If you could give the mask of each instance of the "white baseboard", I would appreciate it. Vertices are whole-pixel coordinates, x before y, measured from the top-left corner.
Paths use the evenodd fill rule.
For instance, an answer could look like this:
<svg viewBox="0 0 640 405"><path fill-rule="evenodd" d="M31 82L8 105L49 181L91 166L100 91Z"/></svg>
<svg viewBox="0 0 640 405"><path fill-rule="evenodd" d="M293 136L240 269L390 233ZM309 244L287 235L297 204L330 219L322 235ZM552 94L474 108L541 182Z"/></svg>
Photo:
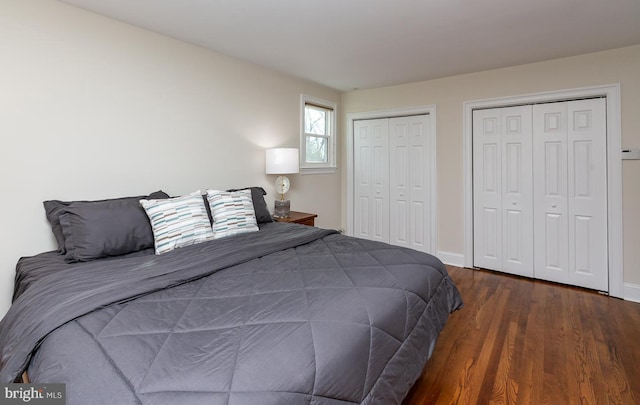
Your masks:
<svg viewBox="0 0 640 405"><path fill-rule="evenodd" d="M624 300L640 303L640 285L633 284L629 283L624 283Z"/></svg>
<svg viewBox="0 0 640 405"><path fill-rule="evenodd" d="M460 267L464 267L464 255L462 254L446 252L441 251L437 251L436 255L444 264Z"/></svg>
<svg viewBox="0 0 640 405"><path fill-rule="evenodd" d="M464 255L456 253L437 251L436 255L444 264L460 267L464 267ZM623 299L628 301L640 303L640 285L628 283L624 283L624 295Z"/></svg>

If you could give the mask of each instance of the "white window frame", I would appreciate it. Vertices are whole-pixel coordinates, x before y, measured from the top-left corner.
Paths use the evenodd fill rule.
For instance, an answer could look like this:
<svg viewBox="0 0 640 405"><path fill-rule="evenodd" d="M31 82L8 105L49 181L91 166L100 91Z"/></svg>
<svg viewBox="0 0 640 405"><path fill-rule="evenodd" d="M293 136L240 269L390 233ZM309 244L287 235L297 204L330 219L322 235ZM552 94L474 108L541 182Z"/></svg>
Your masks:
<svg viewBox="0 0 640 405"><path fill-rule="evenodd" d="M301 93L300 102L301 103L300 110L300 170L301 174L315 174L334 173L336 169L337 156L336 155L337 135L336 130L337 104L331 101L322 99L307 95ZM310 163L306 162L306 143L307 135L314 135L305 133L305 108L307 104L331 110L330 117L328 140L328 158L326 163Z"/></svg>

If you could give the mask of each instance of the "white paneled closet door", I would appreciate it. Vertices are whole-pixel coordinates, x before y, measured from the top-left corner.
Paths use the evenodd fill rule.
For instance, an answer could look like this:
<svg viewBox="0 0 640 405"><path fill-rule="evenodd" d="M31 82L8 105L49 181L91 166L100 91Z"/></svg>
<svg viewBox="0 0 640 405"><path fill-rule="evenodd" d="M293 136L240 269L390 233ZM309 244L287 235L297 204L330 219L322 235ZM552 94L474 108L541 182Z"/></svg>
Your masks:
<svg viewBox="0 0 640 405"><path fill-rule="evenodd" d="M431 140L429 114L394 118L389 119L390 157L390 244L407 247L426 252L430 252L431 240L428 224L431 208L431 191L429 166Z"/></svg>
<svg viewBox="0 0 640 405"><path fill-rule="evenodd" d="M431 131L431 117L427 114L402 117L354 121L354 236L367 239L381 241L422 251L432 253L432 238L430 228L433 192L431 165L434 141Z"/></svg>
<svg viewBox="0 0 640 405"><path fill-rule="evenodd" d="M367 239L385 242L389 243L389 150L388 119L354 121L354 178L355 190L354 225L355 229L354 236Z"/></svg>
<svg viewBox="0 0 640 405"><path fill-rule="evenodd" d="M538 105L534 106L534 130L533 134L534 160L540 169L534 171L534 184L535 204L534 223L536 266L536 277L540 278L599 290L608 291L607 185L606 138L606 99L591 99Z"/></svg>
<svg viewBox="0 0 640 405"><path fill-rule="evenodd" d="M608 291L607 180L606 141L606 99L591 99L473 111L474 266L600 290Z"/></svg>
<svg viewBox="0 0 640 405"><path fill-rule="evenodd" d="M533 133L533 153L535 162L542 162L542 168L534 177L534 250L536 254L536 277L547 280L564 283L569 283L568 270L569 251L568 246L568 191L567 118L567 103L548 103L534 106Z"/></svg>
<svg viewBox="0 0 640 405"><path fill-rule="evenodd" d="M474 199L474 266L496 270L529 277L533 277L533 219L532 172L531 138L532 130L532 106L520 106L473 111L473 177Z"/></svg>

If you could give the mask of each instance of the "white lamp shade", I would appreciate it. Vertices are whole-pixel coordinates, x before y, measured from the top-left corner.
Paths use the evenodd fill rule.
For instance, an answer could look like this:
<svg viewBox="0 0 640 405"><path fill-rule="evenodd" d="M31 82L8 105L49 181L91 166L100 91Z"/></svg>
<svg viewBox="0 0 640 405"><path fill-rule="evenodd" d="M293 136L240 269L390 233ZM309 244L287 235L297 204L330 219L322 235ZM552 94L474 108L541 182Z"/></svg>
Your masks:
<svg viewBox="0 0 640 405"><path fill-rule="evenodd" d="M275 148L266 150L266 174L290 174L299 173L299 152L297 148Z"/></svg>

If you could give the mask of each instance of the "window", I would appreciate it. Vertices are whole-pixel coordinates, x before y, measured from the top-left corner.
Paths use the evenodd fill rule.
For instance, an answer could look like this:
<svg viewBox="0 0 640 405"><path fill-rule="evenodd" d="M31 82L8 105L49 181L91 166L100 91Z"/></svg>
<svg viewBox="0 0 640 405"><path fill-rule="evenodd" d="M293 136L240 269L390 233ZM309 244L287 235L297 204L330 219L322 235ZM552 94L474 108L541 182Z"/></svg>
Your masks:
<svg viewBox="0 0 640 405"><path fill-rule="evenodd" d="M301 124L300 167L302 172L313 173L320 173L333 172L336 166L336 140L335 132L336 124L335 120L336 108L336 104L332 102L315 98L310 96L301 95Z"/></svg>

